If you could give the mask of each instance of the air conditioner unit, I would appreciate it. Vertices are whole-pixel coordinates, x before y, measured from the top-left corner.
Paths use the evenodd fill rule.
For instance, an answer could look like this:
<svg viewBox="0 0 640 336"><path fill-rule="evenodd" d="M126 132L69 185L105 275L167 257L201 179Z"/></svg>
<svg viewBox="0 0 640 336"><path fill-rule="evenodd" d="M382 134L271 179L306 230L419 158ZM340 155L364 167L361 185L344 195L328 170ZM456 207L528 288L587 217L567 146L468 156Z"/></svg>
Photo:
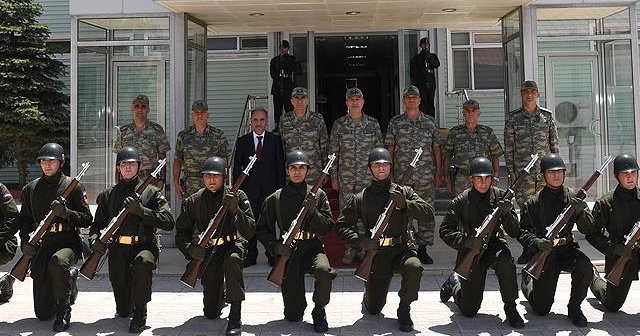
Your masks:
<svg viewBox="0 0 640 336"><path fill-rule="evenodd" d="M554 111L556 122L558 128L567 128L571 127L580 128L585 128L590 127L590 125L594 120L591 102L576 100L574 101L563 101L556 105Z"/></svg>

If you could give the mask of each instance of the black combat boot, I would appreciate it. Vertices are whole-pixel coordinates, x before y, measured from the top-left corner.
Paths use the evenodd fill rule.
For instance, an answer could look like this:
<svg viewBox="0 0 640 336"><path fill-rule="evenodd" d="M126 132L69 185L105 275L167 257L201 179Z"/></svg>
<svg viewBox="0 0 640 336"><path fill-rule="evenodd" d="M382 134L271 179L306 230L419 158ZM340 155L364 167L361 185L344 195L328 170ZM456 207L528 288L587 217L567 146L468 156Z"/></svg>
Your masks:
<svg viewBox="0 0 640 336"><path fill-rule="evenodd" d="M524 322L518 311L517 311L515 302L510 302L512 303L505 303L504 308L505 313L506 315L506 319L510 326L515 329L519 329L524 327Z"/></svg>
<svg viewBox="0 0 640 336"><path fill-rule="evenodd" d="M426 250L426 245L420 245L418 246L417 255L422 264L433 264L433 260L428 254Z"/></svg>
<svg viewBox="0 0 640 336"><path fill-rule="evenodd" d="M573 306L569 305L568 308L568 317L572 322L572 324L578 327L587 327L587 320L582 311L580 307L581 306Z"/></svg>
<svg viewBox="0 0 640 336"><path fill-rule="evenodd" d="M228 318L228 324L226 330L226 335L242 335L241 324L241 302L231 302L230 312Z"/></svg>
<svg viewBox="0 0 640 336"><path fill-rule="evenodd" d="M414 325L410 315L410 308L409 304L400 303L400 305L398 309L397 308L397 313L398 323L400 331L407 332L411 332L413 329L413 325Z"/></svg>
<svg viewBox="0 0 640 336"><path fill-rule="evenodd" d="M326 319L326 313L324 307L320 306L315 306L312 312L313 324L313 326L314 332L319 333L324 333L328 331L328 323Z"/></svg>
<svg viewBox="0 0 640 336"><path fill-rule="evenodd" d="M133 315L132 319L130 323L129 330L130 333L139 333L144 330L146 326L147 312L146 305L140 308L134 307L133 311Z"/></svg>
<svg viewBox="0 0 640 336"><path fill-rule="evenodd" d="M69 327L71 314L71 310L70 303L69 299L66 299L58 301L56 308L55 320L53 326L53 331L59 332L66 331Z"/></svg>
<svg viewBox="0 0 640 336"><path fill-rule="evenodd" d="M440 298L441 302L446 302L450 299L453 294L453 290L454 286L458 284L460 282L460 278L459 277L456 273L452 273L449 277L441 287L440 292Z"/></svg>
<svg viewBox="0 0 640 336"><path fill-rule="evenodd" d="M8 302L11 298L13 295L13 284L15 280L8 272L7 274L6 274L0 278L0 302Z"/></svg>
<svg viewBox="0 0 640 336"><path fill-rule="evenodd" d="M73 305L77 299L78 293L77 281L79 273L78 274L78 269L74 267L72 267L68 270L70 271L71 281L71 291L70 304Z"/></svg>

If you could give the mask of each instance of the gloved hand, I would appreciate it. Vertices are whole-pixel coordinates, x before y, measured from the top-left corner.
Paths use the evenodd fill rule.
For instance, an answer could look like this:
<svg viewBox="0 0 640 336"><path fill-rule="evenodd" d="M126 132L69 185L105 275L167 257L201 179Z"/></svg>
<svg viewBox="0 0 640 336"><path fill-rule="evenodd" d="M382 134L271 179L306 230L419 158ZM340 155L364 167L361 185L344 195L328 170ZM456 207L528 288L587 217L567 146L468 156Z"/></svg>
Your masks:
<svg viewBox="0 0 640 336"><path fill-rule="evenodd" d="M482 239L478 237L472 236L473 237L468 237L464 240L463 245L465 247L469 249L475 250L479 250L483 248L484 243Z"/></svg>
<svg viewBox="0 0 640 336"><path fill-rule="evenodd" d="M407 207L407 202L406 197L403 192L402 189L398 188L390 191L390 199L394 201L397 208L400 209L406 209Z"/></svg>
<svg viewBox="0 0 640 336"><path fill-rule="evenodd" d="M554 247L553 242L545 238L535 238L535 244L536 248L540 251L552 251Z"/></svg>
<svg viewBox="0 0 640 336"><path fill-rule="evenodd" d="M125 206L129 212L130 213L138 216L141 217L143 216L143 208L142 204L135 198L130 196L126 198L125 197L124 204Z"/></svg>
<svg viewBox="0 0 640 336"><path fill-rule="evenodd" d="M614 253L618 256L622 257L626 259L630 259L632 258L633 250L630 248L626 247L626 245L621 243L614 245Z"/></svg>
<svg viewBox="0 0 640 336"><path fill-rule="evenodd" d="M189 256L193 259L197 259L204 260L206 257L206 248L200 246L196 243L191 243L187 251Z"/></svg>
<svg viewBox="0 0 640 336"><path fill-rule="evenodd" d="M63 218L68 218L68 209L65 204L65 203L60 201L56 199L51 202L50 207L50 208L55 216Z"/></svg>
<svg viewBox="0 0 640 336"><path fill-rule="evenodd" d="M503 213L507 213L510 212L513 206L512 202L509 200L500 200L497 205Z"/></svg>
<svg viewBox="0 0 640 336"><path fill-rule="evenodd" d="M289 257L293 254L291 248L281 243L277 242L273 244L273 252L277 255L279 255L285 257Z"/></svg>
<svg viewBox="0 0 640 336"><path fill-rule="evenodd" d="M570 199L570 204L575 210L575 214L579 214L585 209L588 207L587 203L583 200L577 197L574 197Z"/></svg>
<svg viewBox="0 0 640 336"><path fill-rule="evenodd" d="M360 240L359 247L366 250L373 251L377 250L380 246L380 242L377 240L372 239L369 237L364 237Z"/></svg>
<svg viewBox="0 0 640 336"><path fill-rule="evenodd" d="M106 252L107 248L106 244L102 243L99 239L97 239L93 241L91 245L91 250L96 253L100 255L104 255Z"/></svg>
<svg viewBox="0 0 640 336"><path fill-rule="evenodd" d="M26 242L22 242L21 247L21 248L23 255L33 257L37 254L38 248L39 247L29 244L31 243Z"/></svg>
<svg viewBox="0 0 640 336"><path fill-rule="evenodd" d="M238 204L238 199L234 192L229 191L227 192L226 192L223 198L223 202L227 204L228 204L228 211L233 214L237 214L239 209Z"/></svg>

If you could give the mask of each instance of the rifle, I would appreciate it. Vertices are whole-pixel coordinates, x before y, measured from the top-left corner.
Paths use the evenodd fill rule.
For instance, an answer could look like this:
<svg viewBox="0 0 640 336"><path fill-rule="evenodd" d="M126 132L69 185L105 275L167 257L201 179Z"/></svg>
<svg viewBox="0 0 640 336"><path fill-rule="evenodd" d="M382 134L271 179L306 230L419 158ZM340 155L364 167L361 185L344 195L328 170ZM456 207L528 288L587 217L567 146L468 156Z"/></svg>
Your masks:
<svg viewBox="0 0 640 336"><path fill-rule="evenodd" d="M29 245L37 246L43 237L48 231L56 216L51 209L44 218L40 221L38 226L34 232L30 234L30 238L28 242ZM27 272L30 267L30 263L33 257L33 256L23 254L13 268L10 273L11 276L20 281L24 281ZM65 189L60 196L56 199L63 204L75 188L90 166L90 162L84 162L81 170Z"/></svg>
<svg viewBox="0 0 640 336"><path fill-rule="evenodd" d="M310 210L307 206L303 206L299 211L297 215L290 225L288 230L283 236L283 244L292 248L296 243L295 238L300 231L307 218L307 214ZM268 281L276 285L281 286L284 278L285 269L289 256L277 255L274 265L267 277ZM325 177L329 175L329 171L336 158L335 152L327 157L329 160L325 167L315 180L312 188L306 196L305 200L315 199L316 194L319 188L320 188Z"/></svg>
<svg viewBox="0 0 640 336"><path fill-rule="evenodd" d="M500 207L496 205L491 213L487 215L480 226L476 230L475 237L482 239L483 243L482 247L479 249L468 249L460 263L455 267L454 272L464 279L467 280L476 263L480 258L488 246L487 245L490 238L489 235L493 232L495 225L502 214ZM531 160L524 169L524 170L519 173L516 180L509 186L505 194L501 197L500 201L512 199L518 186L523 182L525 177L529 174L531 169L539 157L538 153L531 156Z"/></svg>
<svg viewBox="0 0 640 336"><path fill-rule="evenodd" d="M99 240L102 244L107 245L112 238L119 230L122 224L130 211L124 206L115 217L113 217L106 227L101 230L102 234ZM92 251L88 258L84 262L80 269L80 274L89 280L92 280L96 273L96 270L103 254L93 251ZM134 197L138 200L143 192L144 192L148 185L157 180L160 172L166 163L166 158L158 161L159 163L155 170L151 173L135 191Z"/></svg>
<svg viewBox="0 0 640 336"><path fill-rule="evenodd" d="M385 234L389 221L395 209L395 202L391 199L390 199L383 211L379 216L374 227L371 229L371 239L380 241ZM378 250L367 250L364 258L354 274L358 278L366 282L369 278L371 271L373 260ZM408 180L411 176L423 152L422 147L415 149L416 154L404 173L398 184L402 186L407 183Z"/></svg>
<svg viewBox="0 0 640 336"><path fill-rule="evenodd" d="M206 230L199 235L198 245L201 247L206 248L212 238L217 231L225 215L229 205L225 202L223 202L209 222ZM181 282L194 289L199 273L199 272L203 259L192 258L187 265L186 269L181 278ZM250 157L250 161L232 186L231 192L235 193L241 186L257 159L255 154Z"/></svg>
<svg viewBox="0 0 640 336"><path fill-rule="evenodd" d="M576 209L569 203L556 218L553 223L546 228L545 240L546 239L553 241L566 226ZM523 270L532 277L537 280L540 276L544 269L545 262L551 251L538 251L528 263ZM612 160L612 156L605 156L603 159L603 163L591 176L578 192L577 192L575 197L584 200L586 196L586 193L599 177L603 171Z"/></svg>
<svg viewBox="0 0 640 336"><path fill-rule="evenodd" d="M605 279L610 283L616 286L619 286L624 268L630 259L623 256L619 256L616 260L613 267L611 269L608 274L605 275ZM632 250L637 241L640 239L640 220L633 225L631 230L628 234L624 236L625 240L625 248Z"/></svg>

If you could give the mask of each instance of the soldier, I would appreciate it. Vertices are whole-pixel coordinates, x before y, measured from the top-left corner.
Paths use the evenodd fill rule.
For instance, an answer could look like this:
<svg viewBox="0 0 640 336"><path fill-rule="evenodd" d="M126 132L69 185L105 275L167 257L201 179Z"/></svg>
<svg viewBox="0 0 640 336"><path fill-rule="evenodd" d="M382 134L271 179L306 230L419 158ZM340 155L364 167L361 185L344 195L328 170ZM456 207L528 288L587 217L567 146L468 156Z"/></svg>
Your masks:
<svg viewBox="0 0 640 336"><path fill-rule="evenodd" d="M440 62L436 53L430 53L430 42L428 37L421 38L419 43L421 50L420 52L412 57L410 61L410 73L411 83L419 88L420 92L424 93L424 98L420 103L420 110L432 117L435 117L435 108L434 101L437 82L435 74L435 70L440 66Z"/></svg>
<svg viewBox="0 0 640 336"><path fill-rule="evenodd" d="M451 295L464 316L471 317L476 315L482 302L487 272L490 267L494 269L497 276L507 321L511 327L518 329L524 327L524 322L517 310L515 301L518 297L518 291L516 275L516 268L503 231L517 239L519 232L519 224L517 215L509 200L499 200L504 191L492 186L493 166L492 161L484 157L477 157L472 160L469 166L469 177L473 187L464 191L451 201L448 211L440 227L440 237L448 245L458 251L457 260L461 260L468 249L481 250L484 243L482 238L476 237L476 230L493 210L497 206L501 208L503 214L495 225L487 243L486 250L479 257L468 279L463 280L456 273L452 274L441 288L440 297L442 302L447 302Z"/></svg>
<svg viewBox="0 0 640 336"><path fill-rule="evenodd" d="M87 227L91 224L92 218L84 188L79 182L66 200L59 197L73 179L64 175L61 168L65 158L63 149L58 143L47 143L39 151L37 159L44 174L22 188L22 203L19 219L22 254L34 257L31 261L31 276L33 280L33 291L35 315L40 320L48 320L55 314L53 330L59 332L68 330L71 316L71 307L77 296L77 281L78 271L74 266L82 252L82 241L78 233L78 228ZM29 234L36 230L40 221L44 219L50 210L55 216L54 221L38 245L34 246L29 243Z"/></svg>
<svg viewBox="0 0 640 336"><path fill-rule="evenodd" d="M276 126L274 129L278 129L280 118L283 112L291 111L293 107L289 99L291 96L292 90L295 84L295 76L302 74L301 65L294 56L288 53L290 46L288 40L282 40L280 47L280 54L272 58L270 62L270 75L272 79L271 95L273 95L274 113L274 118Z"/></svg>
<svg viewBox="0 0 640 336"><path fill-rule="evenodd" d="M263 204L261 215L257 225L257 235L259 240L272 251L274 255L286 256L291 258L287 261L283 282L281 287L284 304L284 316L288 321L293 322L301 321L306 307L304 275L308 273L315 277L313 300L315 305L312 314L314 332L323 333L328 330L328 324L326 318L325 306L329 303L332 281L336 277L336 273L330 266L329 261L323 247L322 237L330 233L333 225L329 203L325 193L320 188L312 201L305 198L312 188L306 182L306 177L311 163L307 155L303 151L296 150L287 154L286 167L286 172L288 179L285 186L269 196ZM289 230L290 226L303 206L308 208L307 218L300 231L296 236L296 246L293 250L288 246L284 245L282 235Z"/></svg>
<svg viewBox="0 0 640 336"><path fill-rule="evenodd" d="M113 147L113 152L116 153L124 146L132 146L137 148L140 154L142 162L139 174L140 178L145 179L156 168L158 161L166 157L166 152L171 149L164 130L162 126L148 119L149 107L149 98L145 95L139 95L134 98L131 107L133 114L133 120L131 124L124 125L118 128L118 132ZM157 182L157 186L161 189L165 186L166 170L163 168ZM116 182L120 174L116 172Z"/></svg>
<svg viewBox="0 0 640 336"><path fill-rule="evenodd" d="M418 147L422 147L424 152L415 168L421 173L412 175L405 185L411 186L416 193L429 204L433 205L435 200L435 188L441 184L441 150L439 140L439 125L434 118L421 112L419 108L421 99L420 92L416 86L410 85L403 90L403 103L405 107L405 113L393 117L390 122L384 142L386 147L393 157L393 164L392 179L398 182L416 154L414 150ZM432 246L434 242L434 234L435 222L430 222L416 225L416 241L418 245L418 257L423 264L433 264L433 260L426 251L426 245Z"/></svg>
<svg viewBox="0 0 640 336"><path fill-rule="evenodd" d="M594 275L590 288L595 297L601 302L608 311L614 312L619 310L625 302L633 281L638 279L638 275L640 256L636 248L629 248L625 246L626 236L640 217L640 194L637 187L638 179L638 163L634 157L627 154L616 156L614 163L614 173L619 185L611 192L596 201L593 209L594 225L586 235L586 239L595 247L605 255L605 271L609 272L618 258L623 257L629 260L624 268L620 282L618 286L605 282L594 268Z"/></svg>
<svg viewBox="0 0 640 336"><path fill-rule="evenodd" d="M542 157L546 154L559 152L557 128L551 111L536 105L539 94L537 82L529 80L522 83L521 88L522 107L510 112L506 120L504 133L505 153L505 159L510 183L515 182L518 172L524 169L530 160L531 155L537 153ZM532 170L515 192L515 198L521 210L525 202L544 187L545 183L537 173L536 168ZM517 260L519 264L526 264L534 251L524 251Z"/></svg>
<svg viewBox="0 0 640 336"><path fill-rule="evenodd" d="M160 189L151 184L136 198L136 190L143 182L138 173L141 166L141 159L137 150L130 146L126 146L118 151L116 159L116 169L120 176L119 182L98 195L95 218L89 232L92 250L101 255L105 254L107 246L100 241L100 231L107 227L111 220L122 210L123 206L127 208L128 213L109 247L108 268L118 316L125 318L133 314L129 327L129 333L140 333L146 328L147 303L151 301L152 287L152 273L156 266L159 254L155 233L157 229L171 231L175 225L169 205Z"/></svg>
<svg viewBox="0 0 640 336"><path fill-rule="evenodd" d="M19 229L17 219L19 215L16 203L12 195L4 184L0 183L0 194L2 198L0 201L0 211L1 215L0 230L0 265L4 265L8 263L12 260L16 253L18 243L16 235ZM11 298L13 294L13 284L15 279L8 273L0 278L0 302L8 302Z"/></svg>
<svg viewBox="0 0 640 336"><path fill-rule="evenodd" d="M525 203L521 211L521 229L518 241L526 248L537 251L551 251L545 262L544 270L537 281L523 271L521 289L536 314L541 315L547 315L553 305L558 278L561 271L570 272L572 278L571 291L568 306L568 316L574 325L580 327L587 327L587 320L580 307L587 294L587 290L592 277L592 264L588 257L580 250L577 242L574 238L572 231L575 223L582 234L592 225L593 218L585 201L575 196L575 191L570 188L563 186L566 168L563 160L559 155L554 153L545 155L540 162L541 175L545 182L546 186L532 198ZM564 229L559 233L558 238L552 241L545 238L546 228L552 223L568 204L572 205L575 211Z"/></svg>
<svg viewBox="0 0 640 336"><path fill-rule="evenodd" d="M331 169L331 183L333 188L339 191L339 201L341 209L345 207L350 197L367 186L370 181L367 175L368 168L366 164L369 152L374 148L382 146L382 135L378 121L374 118L364 114L362 110L364 103L363 93L360 89L355 87L347 90L346 95L346 103L348 110L348 114L339 118L334 122L331 134L329 152L335 153L337 157ZM351 264L357 252L347 245L342 262L346 264Z"/></svg>
<svg viewBox="0 0 640 336"><path fill-rule="evenodd" d="M369 314L378 314L385 305L390 282L394 273L400 272L402 279L399 292L400 302L397 312L399 329L404 332L413 331L413 322L410 316L410 303L417 300L423 268L414 248L408 242L408 228L412 219L416 219L420 224L434 220L434 208L418 196L411 187L398 185L392 182L390 177L392 161L391 155L385 148L375 148L369 153L367 162L373 179L367 187L350 198L346 206L342 209L337 225L337 234L345 244L367 250L377 250L372 266L370 277L365 285L364 306ZM383 238L378 241L370 238L377 219L384 210L389 200L395 201L396 208L390 219ZM364 233L356 226L360 220L364 225Z"/></svg>
<svg viewBox="0 0 640 336"><path fill-rule="evenodd" d="M311 163L307 177L307 181L314 181L318 173L324 166L327 157L328 143L329 139L326 126L322 115L308 109L309 102L307 89L303 87L297 87L293 89L291 96L291 102L293 106L293 111L284 113L279 123L279 133L283 140L285 154L295 150L300 150L308 155Z"/></svg>
<svg viewBox="0 0 640 336"><path fill-rule="evenodd" d="M200 169L207 158L213 156L218 156L228 162L231 154L231 150L224 133L220 130L208 124L209 111L207 103L202 100L197 100L192 105L191 116L193 120L193 125L179 133L176 140L176 147L174 155L173 168L173 182L178 196L182 199L194 193L203 187L203 181L199 173ZM180 175L181 169L184 175L185 189L180 182Z"/></svg>
<svg viewBox="0 0 640 336"><path fill-rule="evenodd" d="M472 186L472 181L468 178L469 172L469 165L472 159L476 157L487 157L491 159L493 172L493 177L492 186L497 186L499 179L499 158L504 152L492 128L479 124L479 118L481 113L479 104L476 100L470 99L463 103L462 111L465 124L456 126L450 129L446 142L443 149L444 153L444 162L443 167L448 168L455 165L454 175L454 179L448 174L444 174L447 189L456 196Z"/></svg>
<svg viewBox="0 0 640 336"><path fill-rule="evenodd" d="M183 202L181 213L177 219L176 244L187 260L194 259L206 260L201 267L206 267L202 272L204 315L209 319L218 319L226 302L231 304L226 331L226 335L241 335L241 304L245 297L245 287L243 279L243 259L247 249L247 240L255 235L255 222L249 201L242 189L234 193L225 185L226 163L222 158L214 156L207 159L202 166L201 173L205 187L190 196ZM207 247L201 247L198 243L198 235L206 231L209 223L223 203L229 206L217 230L219 233L211 239Z"/></svg>

